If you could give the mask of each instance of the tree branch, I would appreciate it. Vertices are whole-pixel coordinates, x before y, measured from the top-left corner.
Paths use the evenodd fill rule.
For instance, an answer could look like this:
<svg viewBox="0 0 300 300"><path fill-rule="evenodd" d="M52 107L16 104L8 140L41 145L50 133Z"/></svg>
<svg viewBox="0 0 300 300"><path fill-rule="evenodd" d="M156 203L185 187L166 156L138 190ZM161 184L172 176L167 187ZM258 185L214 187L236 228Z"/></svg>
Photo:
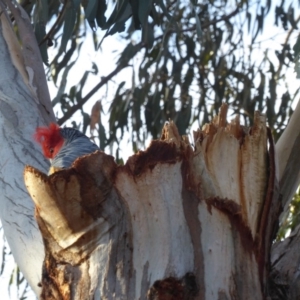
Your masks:
<svg viewBox="0 0 300 300"><path fill-rule="evenodd" d="M102 77L102 79L89 93L76 104L69 109L62 118L61 118L56 122L60 125L61 125L67 121L71 116L87 102L90 98L92 96L104 85L116 75L123 69L129 65L126 64L121 64L117 66L114 71L113 71L108 75L106 77Z"/></svg>
<svg viewBox="0 0 300 300"><path fill-rule="evenodd" d="M60 13L59 13L57 18L55 22L49 31L39 43L39 47L40 46L51 37L58 24L60 23L64 15L67 8L68 0L65 0L63 4L63 7Z"/></svg>

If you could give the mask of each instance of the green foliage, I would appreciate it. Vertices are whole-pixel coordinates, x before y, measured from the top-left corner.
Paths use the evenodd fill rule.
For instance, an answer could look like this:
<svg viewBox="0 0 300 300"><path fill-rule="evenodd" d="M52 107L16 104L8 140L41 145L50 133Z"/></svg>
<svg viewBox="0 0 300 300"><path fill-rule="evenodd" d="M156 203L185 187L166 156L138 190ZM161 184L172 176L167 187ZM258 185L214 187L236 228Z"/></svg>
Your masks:
<svg viewBox="0 0 300 300"><path fill-rule="evenodd" d="M47 0L42 0L44 1L38 1L36 4L34 11L34 29L36 36L38 42L42 41L42 40L46 34L46 24L48 20L48 11L49 9ZM48 65L48 61L47 44L43 43L40 47L42 57L45 64Z"/></svg>
<svg viewBox="0 0 300 300"><path fill-rule="evenodd" d="M297 74L297 78L299 78L300 80L300 34L299 34L296 42L293 48L294 52L295 60L295 71Z"/></svg>
<svg viewBox="0 0 300 300"><path fill-rule="evenodd" d="M281 225L277 236L277 240L282 240L300 224L300 189L298 189L298 191L294 196L290 204L290 211L287 215L283 220Z"/></svg>
<svg viewBox="0 0 300 300"><path fill-rule="evenodd" d="M290 106L299 93L289 94L285 71L292 66L299 72L299 59L300 37L296 43L291 39L292 33L297 27L299 19L294 17L297 6L293 1L270 1L260 2L239 0L233 5L227 1L219 0L215 1L127 0L106 1L102 0L80 0L64 1L62 5L58 0L37 1L35 7L24 2L27 12L32 16L35 30L39 41L44 62L48 64L47 43L53 44L57 50L56 55L50 63L49 80L53 80L58 88L58 93L53 102L55 106L60 105L63 114L69 117L79 110L95 93L89 93L90 97L86 97L82 92L92 71L82 70L80 84L72 87L66 91L68 77L79 56L88 31L82 17L80 7L84 8L84 16L93 32L95 51L99 51L103 41L107 36L126 31L122 36L125 46L117 63L119 72L131 65L132 80L117 85L114 99L106 99L110 104L110 117L109 126L101 137L103 148L123 138L124 133L130 129L133 149L137 145L143 145L149 133L153 138L158 138L163 124L170 119L175 121L181 134L186 134L191 124L197 120L200 124L209 120L218 110L222 102L229 103L233 113L239 113L245 124L252 124L254 110L259 110L267 114L269 124L276 138L279 137L292 111ZM287 40L275 49L261 49L261 36L270 26L270 15L275 18L274 31L287 31ZM279 86L286 86L286 92L278 94ZM88 125L88 115L82 114L84 120L83 124ZM50 28L45 36L45 25L48 21ZM66 117L59 120L60 125L66 121ZM97 28L105 31L103 35ZM108 80L104 85L109 86ZM258 50L261 54L257 58Z"/></svg>

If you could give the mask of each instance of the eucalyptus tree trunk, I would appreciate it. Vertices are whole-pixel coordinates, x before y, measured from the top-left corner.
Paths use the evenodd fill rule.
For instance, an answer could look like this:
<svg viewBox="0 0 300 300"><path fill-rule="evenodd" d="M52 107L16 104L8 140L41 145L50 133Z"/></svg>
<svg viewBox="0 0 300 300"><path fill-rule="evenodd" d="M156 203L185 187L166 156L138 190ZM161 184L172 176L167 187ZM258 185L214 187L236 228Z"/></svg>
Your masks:
<svg viewBox="0 0 300 300"><path fill-rule="evenodd" d="M300 225L298 225L287 239L277 242L272 245L271 258L270 291L272 299L281 300L296 300L300 299L300 253L299 249L300 245ZM280 198L282 206L284 207L283 212L279 220L282 220L284 215L286 217L289 211L289 205L291 199L299 185L300 173L300 161L299 157L300 141L300 101L299 101L286 129L280 138L276 145L277 155L278 177L280 181Z"/></svg>
<svg viewBox="0 0 300 300"><path fill-rule="evenodd" d="M269 259L270 248L275 232L273 228L279 214L279 202L275 184L274 145L266 127L265 117L256 112L253 128L242 127L237 118L230 123L226 122L227 105L223 104L219 116L201 130L194 132L194 148L190 144L187 137L181 138L172 121L164 127L161 140L153 141L146 151L140 151L129 159L125 166L117 166L112 157L100 151L78 159L71 168L49 176L28 165L25 170L25 183L36 207L36 216L44 241L46 254L43 269L41 299L251 299L264 299L268 293Z"/></svg>
<svg viewBox="0 0 300 300"><path fill-rule="evenodd" d="M35 127L55 120L52 109L42 62L38 46L32 30L32 26L26 13L17 5L13 5L10 0L0 0L0 142L0 215L6 238L18 265L33 289L37 293L41 292L38 286L41 276L41 271L44 254L42 239L34 217L34 206L25 188L23 177L24 164L30 164L42 170L47 170L47 163L32 139ZM11 18L7 13L7 7L11 10L18 27L18 39L11 23Z"/></svg>

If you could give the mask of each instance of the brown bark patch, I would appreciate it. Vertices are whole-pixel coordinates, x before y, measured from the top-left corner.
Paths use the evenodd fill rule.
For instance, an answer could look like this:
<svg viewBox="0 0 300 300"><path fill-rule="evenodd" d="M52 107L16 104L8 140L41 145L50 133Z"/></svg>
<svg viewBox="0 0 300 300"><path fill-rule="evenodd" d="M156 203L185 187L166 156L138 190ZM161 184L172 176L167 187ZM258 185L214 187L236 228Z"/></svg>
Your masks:
<svg viewBox="0 0 300 300"><path fill-rule="evenodd" d="M134 155L129 158L125 166L125 168L129 170L134 176L138 176L146 172L150 169L151 171L159 162L174 164L179 156L176 145L175 143L168 143L157 140L153 140L150 145L145 151L140 151Z"/></svg>
<svg viewBox="0 0 300 300"><path fill-rule="evenodd" d="M170 277L163 280L159 280L155 282L148 292L147 299L150 300L190 300L195 299L198 293L198 288L195 275L192 273L188 273L180 279L174 277Z"/></svg>
<svg viewBox="0 0 300 300"><path fill-rule="evenodd" d="M228 199L222 199L215 197L216 198L211 198L205 200L208 206L208 210L209 210L211 214L211 208L212 206L226 214L235 230L238 232L243 246L246 251L251 253L254 249L254 240L253 240L250 228L246 225L242 217L241 206L237 204L233 201Z"/></svg>

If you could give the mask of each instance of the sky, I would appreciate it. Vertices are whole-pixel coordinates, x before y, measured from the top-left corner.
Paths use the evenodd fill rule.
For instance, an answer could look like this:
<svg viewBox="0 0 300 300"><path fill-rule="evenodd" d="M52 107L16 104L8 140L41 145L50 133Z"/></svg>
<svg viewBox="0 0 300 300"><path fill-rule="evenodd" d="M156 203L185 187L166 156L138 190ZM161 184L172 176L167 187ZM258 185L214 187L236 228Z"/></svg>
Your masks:
<svg viewBox="0 0 300 300"><path fill-rule="evenodd" d="M92 67L92 62L98 61L99 73L97 76L90 76L88 85L86 85L83 95L84 95L98 83L101 76L105 76L113 70L118 59L118 53L120 53L125 46L117 36L110 36L105 39L102 46L102 50L97 52L89 51L89 49L94 47L92 40L91 31L81 51L80 58L73 68L68 79L68 85L67 92L72 85L77 84L81 77L84 70ZM10 272L5 272L0 278L0 296L2 300L18 300L19 298L14 289L11 290L11 294L9 297L7 285L10 279ZM89 114L95 102L105 98L105 88L103 88L97 93L96 93L88 103L84 105L84 110ZM128 147L127 142L130 137L127 135L121 145L121 156L125 161L129 156L133 154L131 147ZM291 86L290 92L293 93L299 85L300 81L296 79L296 75L291 68L286 75L290 78ZM122 81L126 81L129 86L131 82L131 74L127 71L123 71L113 79L116 83L120 83ZM269 40L268 43L270 49L274 49L278 47L279 43L284 40L286 33L282 33L275 37L274 40ZM48 82L49 90L52 99L56 94L56 87L52 82ZM6 264L6 268L11 270L14 268L14 264L12 256L10 256ZM267 40L272 36L273 32L271 31L265 30L264 36L260 37L261 40ZM191 131L198 129L198 124L197 122L192 125ZM102 115L103 123L107 123L108 115ZM274 23L272 12L270 15L269 24ZM82 116L77 113L72 117L79 120ZM49 54L50 58L50 61L54 54L50 48ZM55 111L60 118L61 114L59 110L55 109ZM0 236L0 249L2 249L2 239ZM35 299L32 293L28 299ZM113 95L112 93L108 98L112 99ZM285 92L284 86L281 93ZM107 112L107 106L103 108ZM262 54L258 51L257 56ZM65 124L70 125L70 121ZM269 26L267 22L265 26ZM0 257L0 261L2 264L2 260Z"/></svg>
<svg viewBox="0 0 300 300"><path fill-rule="evenodd" d="M67 87L66 90L68 92L71 86L79 82L83 74L83 70L91 70L93 62L98 62L98 75L89 75L88 82L83 89L83 96L87 94L95 85L99 83L101 77L109 75L116 67L119 56L125 46L121 39L117 35L105 37L101 49L97 52L88 50L94 47L92 37L92 32L89 28L89 32L82 48L81 53L76 63L69 74ZM102 100L103 109L104 113L101 114L102 124L108 124L109 117L108 110L115 93L116 89L121 82L125 80L125 87L131 87L131 75L130 68L125 68L120 72L108 83L109 88L103 87L91 97L91 98L83 107L84 111L90 114L93 106L97 101ZM120 156L125 160L133 153L132 149L127 144L130 137L129 134L125 134L121 144ZM63 126L72 126L71 123L74 120L81 122L82 116L80 112L76 112ZM49 81L48 83L51 99L55 97L57 93L57 89L53 82ZM58 118L62 117L62 114L58 104L53 110ZM110 151L109 155L115 153L114 148L110 149L108 147L104 150L107 152ZM50 58L55 56L55 49L48 52ZM87 135L90 133L88 128Z"/></svg>

